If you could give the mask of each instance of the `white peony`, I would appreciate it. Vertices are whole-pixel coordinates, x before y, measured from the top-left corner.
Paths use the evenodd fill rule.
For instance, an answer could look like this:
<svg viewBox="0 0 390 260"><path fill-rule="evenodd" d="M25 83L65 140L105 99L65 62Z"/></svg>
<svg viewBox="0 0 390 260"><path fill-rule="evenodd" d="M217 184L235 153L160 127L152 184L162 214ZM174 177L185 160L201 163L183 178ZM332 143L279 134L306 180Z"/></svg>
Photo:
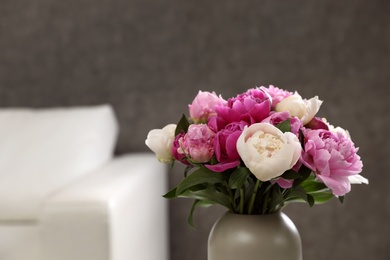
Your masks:
<svg viewBox="0 0 390 260"><path fill-rule="evenodd" d="M300 157L302 148L298 138L293 134L289 132L284 133L274 126L267 123L257 123L245 128L237 141L237 150L246 167L261 181L267 181L282 175L287 170L293 167Z"/></svg>
<svg viewBox="0 0 390 260"><path fill-rule="evenodd" d="M145 141L145 143L156 155L159 161L165 163L172 162L174 159L172 155L172 146L175 138L175 134L176 124L170 124L161 129L154 129L149 132Z"/></svg>
<svg viewBox="0 0 390 260"><path fill-rule="evenodd" d="M319 100L318 95L308 100L304 99L297 93L284 99L277 104L275 109L277 112L281 112L288 111L291 116L295 116L302 120L304 126L311 121L317 113L323 101Z"/></svg>

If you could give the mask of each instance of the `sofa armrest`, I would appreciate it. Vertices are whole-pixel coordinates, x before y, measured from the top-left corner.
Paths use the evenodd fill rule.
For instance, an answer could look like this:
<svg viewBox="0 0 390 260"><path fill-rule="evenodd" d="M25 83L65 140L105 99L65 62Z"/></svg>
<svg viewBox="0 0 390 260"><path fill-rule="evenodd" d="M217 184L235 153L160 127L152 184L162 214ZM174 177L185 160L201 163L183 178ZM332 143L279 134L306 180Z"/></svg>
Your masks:
<svg viewBox="0 0 390 260"><path fill-rule="evenodd" d="M167 203L162 196L166 191L166 183L167 177L165 165L159 163L152 154L132 154L116 158L104 167L96 171L51 197L44 206L40 224L42 228L43 242L43 252L46 260L129 260L133 259L152 260L168 260L168 236Z"/></svg>

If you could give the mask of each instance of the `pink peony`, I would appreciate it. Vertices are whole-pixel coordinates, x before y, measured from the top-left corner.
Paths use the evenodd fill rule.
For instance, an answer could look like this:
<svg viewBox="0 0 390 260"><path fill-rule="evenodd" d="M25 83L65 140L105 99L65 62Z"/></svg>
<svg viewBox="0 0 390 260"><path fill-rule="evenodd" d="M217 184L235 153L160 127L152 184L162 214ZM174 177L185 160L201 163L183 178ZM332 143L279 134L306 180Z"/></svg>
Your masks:
<svg viewBox="0 0 390 260"><path fill-rule="evenodd" d="M240 164L240 157L237 151L236 144L238 139L242 132L244 128L247 124L243 122L241 123L232 123L228 125L223 129L217 133L214 139L214 146L216 158L219 163L214 165L206 165L207 168L213 171L222 172L228 169L234 168Z"/></svg>
<svg viewBox="0 0 390 260"><path fill-rule="evenodd" d="M228 100L227 106L222 106L216 107L216 111L218 116L220 120L224 121L226 125L233 122L239 122L244 121L250 124L256 123L260 122L268 116L271 110L271 101L268 95L264 92L257 88L253 88L255 89L250 89L246 92Z"/></svg>
<svg viewBox="0 0 390 260"><path fill-rule="evenodd" d="M275 182L282 188L287 189L292 187L293 185L293 181L295 180L280 178L273 182Z"/></svg>
<svg viewBox="0 0 390 260"><path fill-rule="evenodd" d="M310 122L305 125L305 128L313 129L320 129L329 130L329 125L323 119L316 117L314 117Z"/></svg>
<svg viewBox="0 0 390 260"><path fill-rule="evenodd" d="M215 109L216 106L225 106L227 103L226 99L225 101L221 96L218 97L215 92L209 93L211 92L204 91L206 92L199 91L198 95L197 95L193 101L189 106L189 110L190 118L196 123L206 123L210 117L216 114Z"/></svg>
<svg viewBox="0 0 390 260"><path fill-rule="evenodd" d="M272 109L274 110L277 104L284 99L292 95L293 95L293 93L273 86L274 85L271 85L267 88L263 86L259 88L264 91L270 95L272 99Z"/></svg>
<svg viewBox="0 0 390 260"><path fill-rule="evenodd" d="M349 192L351 188L351 184L349 180L349 176L356 175L362 171L363 164L360 158L357 154L358 149L354 147L353 142L346 136L341 133L333 133L327 130L319 129L317 130L306 130L305 133L304 151L301 158L304 165L314 171L318 179L322 181L325 185L331 189L333 194L337 196L342 196Z"/></svg>
<svg viewBox="0 0 390 260"><path fill-rule="evenodd" d="M210 116L208 123L207 123L210 128L215 132L217 132L225 128L227 124L225 120L218 116L212 116L211 118Z"/></svg>
<svg viewBox="0 0 390 260"><path fill-rule="evenodd" d="M291 132L295 134L298 138L299 136L299 131L302 126L302 122L296 117L291 117L288 111L284 111L286 112L275 112L273 113L268 117L261 122L264 123L269 123L275 126L276 126L280 123L288 119L290 119Z"/></svg>
<svg viewBox="0 0 390 260"><path fill-rule="evenodd" d="M172 149L172 155L174 158L176 160L184 164L189 165L189 163L185 155L180 146L180 139L181 141L184 137L186 133L183 130L181 133L176 136L173 142Z"/></svg>
<svg viewBox="0 0 390 260"><path fill-rule="evenodd" d="M178 140L179 141L180 149L178 149L178 153L184 153L192 162L197 163L204 163L210 161L214 154L214 145L213 147L215 133L205 124L191 124L188 129L188 131L183 137Z"/></svg>

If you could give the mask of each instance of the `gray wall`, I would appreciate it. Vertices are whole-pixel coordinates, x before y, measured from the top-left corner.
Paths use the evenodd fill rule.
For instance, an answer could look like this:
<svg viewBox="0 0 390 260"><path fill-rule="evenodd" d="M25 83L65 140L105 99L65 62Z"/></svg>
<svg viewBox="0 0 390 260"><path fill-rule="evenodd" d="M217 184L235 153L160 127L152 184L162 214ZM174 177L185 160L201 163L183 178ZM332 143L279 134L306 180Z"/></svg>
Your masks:
<svg viewBox="0 0 390 260"><path fill-rule="evenodd" d="M148 130L176 122L199 90L214 90L227 98L254 86L273 84L280 87L298 91L305 97L319 96L324 102L320 113L334 124L349 129L364 161L364 175L370 179L370 185L355 186L343 206L335 200L325 205L309 208L305 205L291 205L285 210L299 228L303 242L305 259L369 259L384 260L390 258L390 196L387 188L390 182L389 165L390 145L386 135L390 122L388 113L390 54L390 1L370 0L339 1L323 0L273 1L227 0L199 1L165 0L0 0L0 106L48 107L110 103L115 107L122 130L116 153L146 151L144 140ZM172 260L195 260L206 259L207 236L212 224L224 210L220 208L201 209L196 214L197 230L190 229L185 222L191 201L170 201ZM171 186L178 182L182 175L179 166L170 177Z"/></svg>

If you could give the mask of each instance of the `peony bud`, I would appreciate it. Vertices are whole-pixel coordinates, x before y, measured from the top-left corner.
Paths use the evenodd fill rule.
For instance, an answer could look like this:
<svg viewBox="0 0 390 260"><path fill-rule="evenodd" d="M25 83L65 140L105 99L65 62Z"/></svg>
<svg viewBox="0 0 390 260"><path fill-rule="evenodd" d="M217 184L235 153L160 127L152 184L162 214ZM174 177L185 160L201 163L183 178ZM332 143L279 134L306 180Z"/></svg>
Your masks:
<svg viewBox="0 0 390 260"><path fill-rule="evenodd" d="M174 133L175 133L176 125L174 124L170 124L161 129L154 129L149 132L145 141L145 143L156 155L159 161L165 163L171 162L174 160L172 154L172 147L175 136Z"/></svg>

